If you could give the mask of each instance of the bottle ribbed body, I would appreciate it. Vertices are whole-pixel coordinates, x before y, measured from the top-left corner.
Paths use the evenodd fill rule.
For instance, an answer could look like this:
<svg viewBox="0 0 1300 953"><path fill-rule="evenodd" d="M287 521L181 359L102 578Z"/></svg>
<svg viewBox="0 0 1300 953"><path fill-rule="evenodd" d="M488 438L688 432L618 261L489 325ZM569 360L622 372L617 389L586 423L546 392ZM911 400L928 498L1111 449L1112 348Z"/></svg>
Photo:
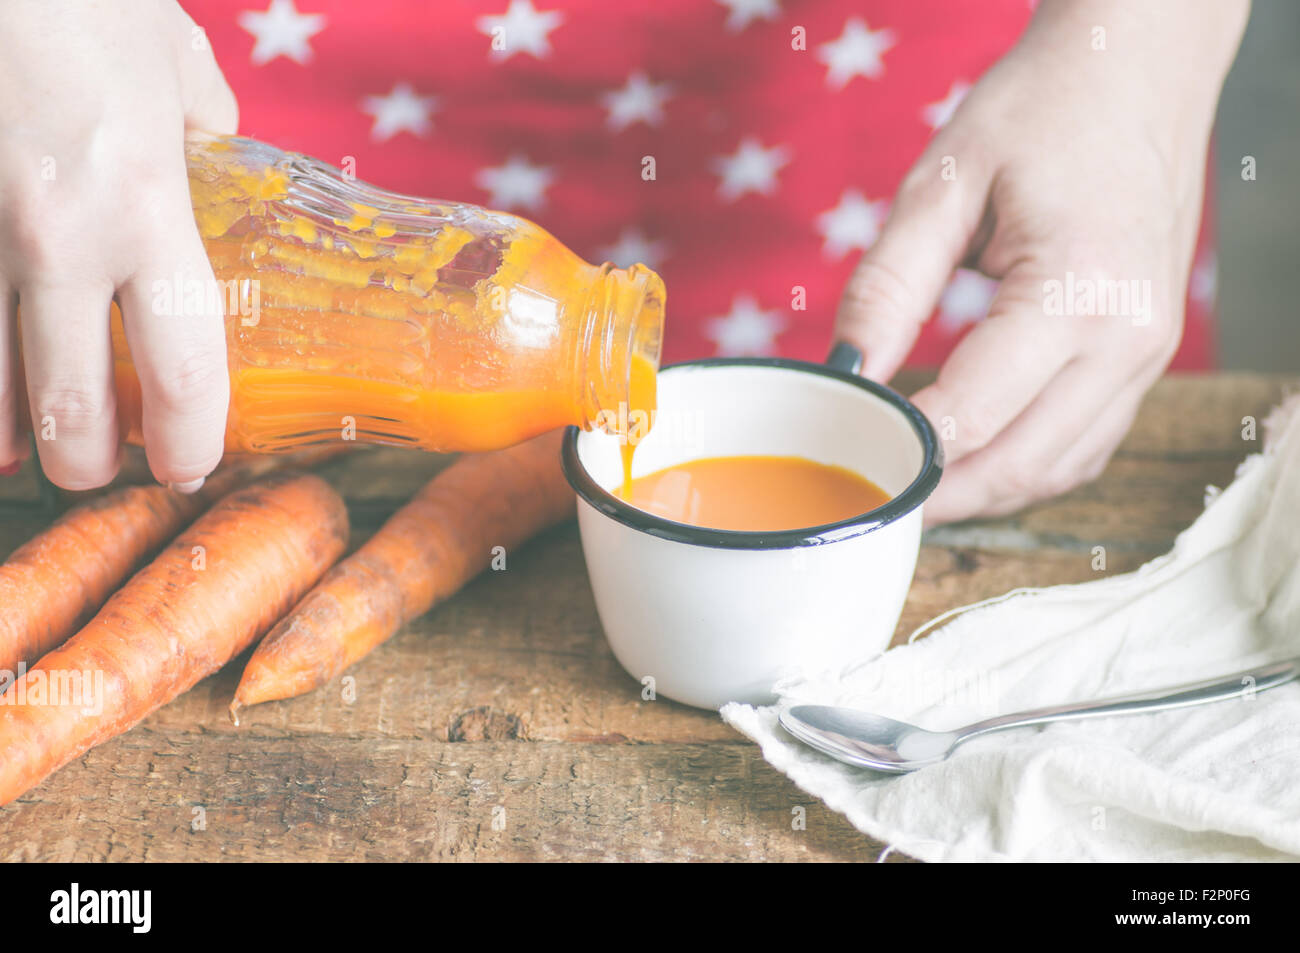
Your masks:
<svg viewBox="0 0 1300 953"><path fill-rule="evenodd" d="M465 204L404 197L350 179L324 163L245 138L191 137L186 147L196 222L212 265L226 321L231 397L226 448L239 451L272 452L343 438L445 451L496 449L565 424L589 426L621 403L653 409L653 397L633 368L658 365L664 298L662 280L641 265L625 270L587 264L541 228L521 218ZM138 426L138 388L118 316L113 316L120 412ZM198 290L176 288L175 302Z"/></svg>

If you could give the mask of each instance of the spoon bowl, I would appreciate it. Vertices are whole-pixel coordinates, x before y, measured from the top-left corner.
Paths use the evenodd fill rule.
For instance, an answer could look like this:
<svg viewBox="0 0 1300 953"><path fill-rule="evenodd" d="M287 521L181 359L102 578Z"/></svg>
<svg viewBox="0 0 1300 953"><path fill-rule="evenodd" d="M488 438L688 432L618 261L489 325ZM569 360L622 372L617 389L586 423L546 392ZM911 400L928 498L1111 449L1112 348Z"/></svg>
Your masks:
<svg viewBox="0 0 1300 953"><path fill-rule="evenodd" d="M880 715L838 707L813 705L799 705L782 712L779 721L787 731L806 744L847 763L890 773L905 773L943 760L957 741L957 732L934 732Z"/></svg>

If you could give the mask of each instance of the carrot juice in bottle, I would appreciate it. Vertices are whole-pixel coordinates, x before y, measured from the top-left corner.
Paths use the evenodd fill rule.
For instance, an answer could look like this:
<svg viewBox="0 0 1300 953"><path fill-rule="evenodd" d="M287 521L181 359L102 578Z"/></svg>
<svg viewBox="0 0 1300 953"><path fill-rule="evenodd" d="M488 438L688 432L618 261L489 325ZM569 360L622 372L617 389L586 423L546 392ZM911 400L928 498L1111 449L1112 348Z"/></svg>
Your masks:
<svg viewBox="0 0 1300 953"><path fill-rule="evenodd" d="M640 264L627 269L587 264L533 222L469 205L408 198L351 180L322 162L244 138L193 136L186 143L189 178L196 220L212 265L225 314L231 389L226 445L232 451L273 452L341 439L451 451L496 449L568 423L590 428L652 413L666 292L659 276ZM140 394L119 316L114 308L112 332L120 415L139 441Z"/></svg>

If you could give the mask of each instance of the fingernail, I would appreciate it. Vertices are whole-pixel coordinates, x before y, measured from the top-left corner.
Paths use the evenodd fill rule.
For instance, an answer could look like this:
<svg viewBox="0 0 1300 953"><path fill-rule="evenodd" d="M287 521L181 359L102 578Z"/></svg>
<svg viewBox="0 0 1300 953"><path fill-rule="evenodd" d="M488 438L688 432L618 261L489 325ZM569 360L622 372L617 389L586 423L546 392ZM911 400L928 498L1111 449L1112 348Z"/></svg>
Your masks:
<svg viewBox="0 0 1300 953"><path fill-rule="evenodd" d="M17 460L8 465L0 468L0 476L11 476L17 473L21 468L23 461Z"/></svg>
<svg viewBox="0 0 1300 953"><path fill-rule="evenodd" d="M167 484L169 488L181 494L192 494L200 489L204 484L205 478L201 477L190 481L181 483L171 482Z"/></svg>
<svg viewBox="0 0 1300 953"><path fill-rule="evenodd" d="M865 362L864 354L862 350L854 345L844 341L837 341L833 346L826 360L826 364L832 368L852 373L861 373Z"/></svg>

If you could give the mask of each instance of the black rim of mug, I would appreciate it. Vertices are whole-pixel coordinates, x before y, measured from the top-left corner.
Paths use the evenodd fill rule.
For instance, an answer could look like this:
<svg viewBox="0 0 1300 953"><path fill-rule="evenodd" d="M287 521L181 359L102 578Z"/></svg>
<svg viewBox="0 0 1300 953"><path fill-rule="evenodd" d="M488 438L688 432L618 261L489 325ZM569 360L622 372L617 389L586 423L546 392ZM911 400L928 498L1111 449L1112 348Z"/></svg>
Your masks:
<svg viewBox="0 0 1300 953"><path fill-rule="evenodd" d="M810 373L838 380L869 392L903 413L922 445L923 462L918 476L901 492L881 506L866 513L821 526L770 532L719 530L679 523L648 513L629 504L597 484L580 461L577 446L580 428L567 427L562 447L562 465L567 480L578 495L599 512L627 526L662 539L703 547L750 550L771 550L823 545L871 533L912 512L928 498L941 478L944 462L943 449L929 420L914 404L891 388L853 373L838 351L831 353L834 366L781 358L709 358L666 365L660 372L717 367L769 368Z"/></svg>

